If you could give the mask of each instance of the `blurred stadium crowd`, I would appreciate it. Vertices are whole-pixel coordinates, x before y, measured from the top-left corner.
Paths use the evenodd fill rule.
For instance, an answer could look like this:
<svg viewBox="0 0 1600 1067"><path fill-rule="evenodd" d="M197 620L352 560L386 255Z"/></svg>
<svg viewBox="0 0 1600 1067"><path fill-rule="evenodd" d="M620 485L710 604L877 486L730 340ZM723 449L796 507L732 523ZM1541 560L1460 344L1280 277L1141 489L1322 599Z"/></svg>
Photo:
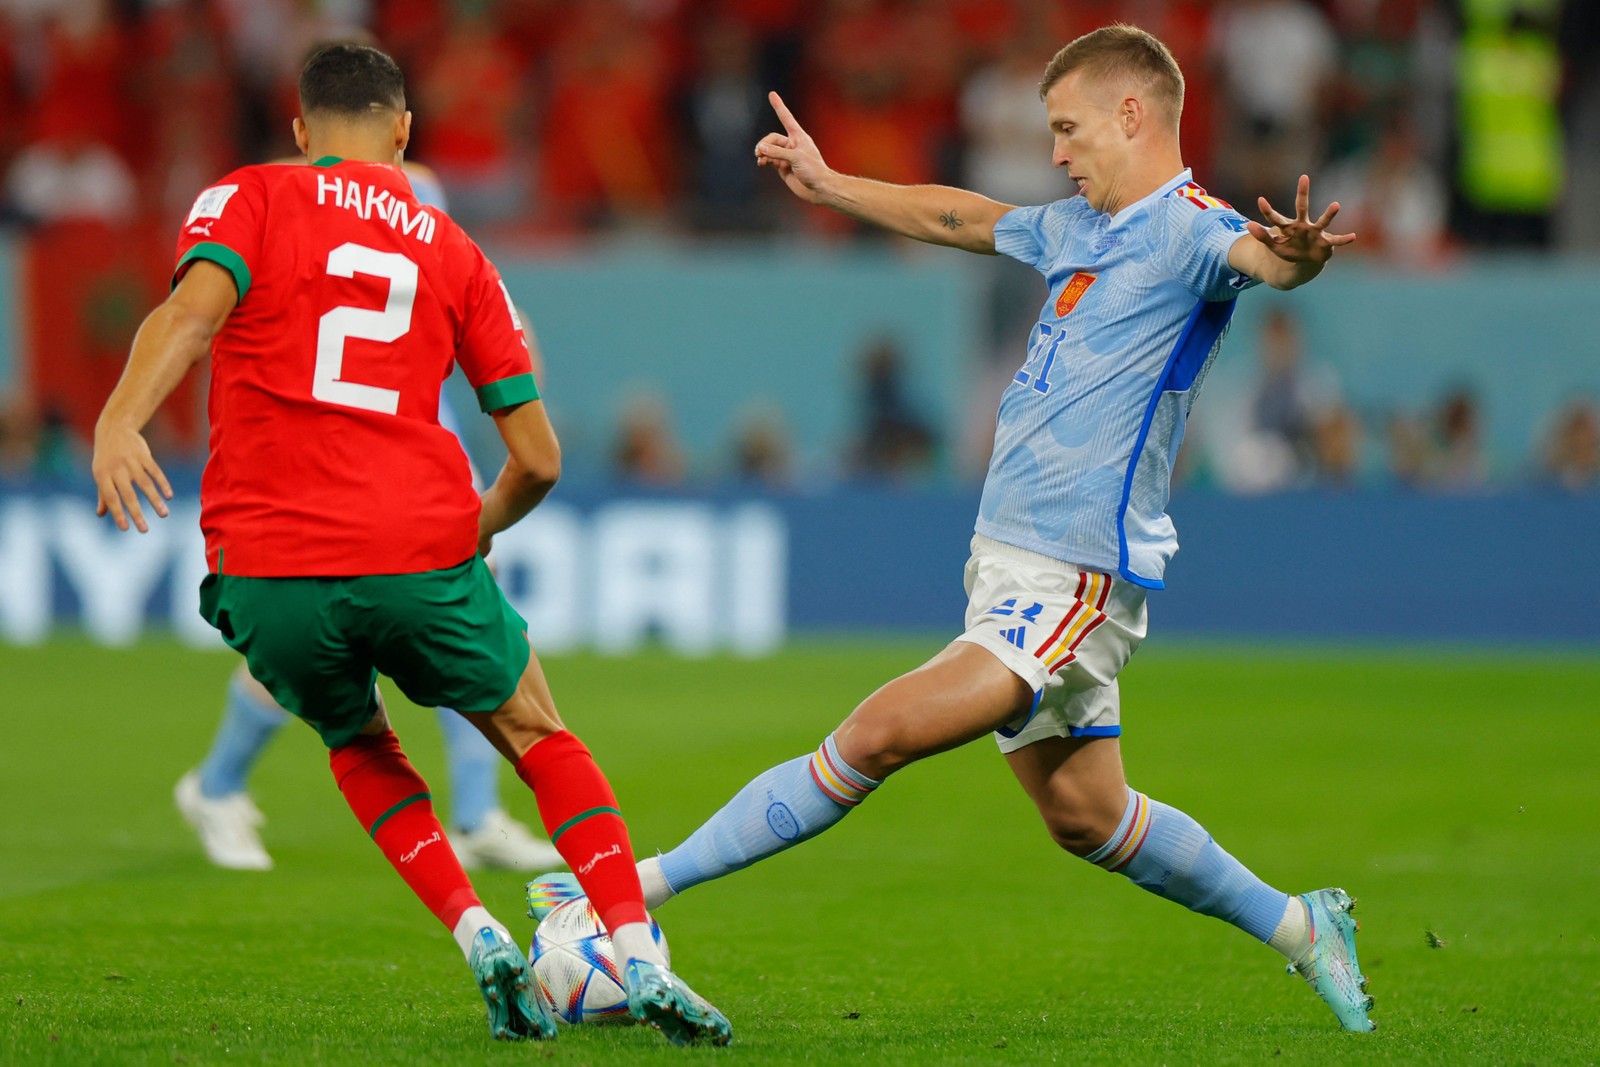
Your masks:
<svg viewBox="0 0 1600 1067"><path fill-rule="evenodd" d="M0 224L19 231L82 220L172 228L204 185L235 166L286 155L298 68L309 47L328 38L367 37L391 51L406 69L417 126L411 156L437 170L460 222L495 241L578 239L601 231L681 236L809 232L820 238L868 239L837 214L803 210L751 163L751 145L774 125L764 92L781 90L837 168L896 182L953 182L1014 203L1040 203L1064 195L1063 177L1052 169L1035 85L1059 44L1117 18L1145 26L1171 44L1189 79L1183 137L1187 159L1214 194L1250 206L1259 192L1284 198L1303 169L1317 176L1317 195L1344 203L1343 223L1363 235L1356 254L1423 271L1481 249L1600 251L1600 3L1570 0L926 0L0 0L0 114L18 117L0 124ZM1293 321L1274 321L1263 336L1253 475L1212 474L1191 462L1189 478L1243 489L1357 481L1352 439L1363 432L1355 417L1307 387ZM1368 429L1386 441L1389 475L1401 485L1470 486L1485 480L1475 449L1477 402L1468 391L1441 399L1433 415ZM895 352L862 353L862 430L841 465L871 473L917 472L942 445L899 393ZM1590 403L1556 414L1532 477L1578 489L1600 480L1600 432ZM688 468L670 440L670 411L630 413L612 454L620 476L679 481ZM0 417L0 466L50 467L79 448L60 419L13 403ZM779 432L759 425L740 443L737 470L771 482L787 467ZM1014 341L1016 320L1001 284L995 334Z"/></svg>

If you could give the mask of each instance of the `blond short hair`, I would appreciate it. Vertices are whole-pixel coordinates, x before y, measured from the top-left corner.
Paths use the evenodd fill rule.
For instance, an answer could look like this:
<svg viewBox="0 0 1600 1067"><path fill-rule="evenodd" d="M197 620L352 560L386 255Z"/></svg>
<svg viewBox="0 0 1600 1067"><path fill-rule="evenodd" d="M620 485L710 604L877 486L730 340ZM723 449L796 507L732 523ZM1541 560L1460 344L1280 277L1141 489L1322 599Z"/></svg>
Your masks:
<svg viewBox="0 0 1600 1067"><path fill-rule="evenodd" d="M1155 36L1134 26L1118 23L1085 34L1063 47L1049 63L1040 84L1041 100L1063 77L1080 70L1099 80L1130 80L1149 90L1153 102L1166 111L1175 126L1182 111L1184 92L1184 77L1169 49Z"/></svg>

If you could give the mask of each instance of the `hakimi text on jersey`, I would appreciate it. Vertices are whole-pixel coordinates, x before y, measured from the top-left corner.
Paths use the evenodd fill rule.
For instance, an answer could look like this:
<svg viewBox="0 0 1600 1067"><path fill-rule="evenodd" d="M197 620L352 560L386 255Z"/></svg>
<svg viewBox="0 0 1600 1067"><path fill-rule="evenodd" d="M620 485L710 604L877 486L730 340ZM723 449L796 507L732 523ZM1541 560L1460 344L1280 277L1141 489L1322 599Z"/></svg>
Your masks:
<svg viewBox="0 0 1600 1067"><path fill-rule="evenodd" d="M317 174L317 202L319 206L331 204L356 213L362 220L381 219L405 236L413 236L424 244L431 243L437 228L437 219L425 208L412 206L385 190L334 175Z"/></svg>

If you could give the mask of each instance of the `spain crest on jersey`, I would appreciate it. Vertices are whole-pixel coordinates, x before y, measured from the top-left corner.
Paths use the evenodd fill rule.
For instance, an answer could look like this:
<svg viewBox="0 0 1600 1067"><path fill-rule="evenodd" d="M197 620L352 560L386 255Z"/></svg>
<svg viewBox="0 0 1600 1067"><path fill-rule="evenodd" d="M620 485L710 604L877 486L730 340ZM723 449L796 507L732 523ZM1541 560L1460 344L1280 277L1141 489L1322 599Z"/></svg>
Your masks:
<svg viewBox="0 0 1600 1067"><path fill-rule="evenodd" d="M1058 317L1065 317L1074 309L1082 297L1097 279L1097 275L1080 272L1073 275L1064 286L1055 303L1055 312Z"/></svg>

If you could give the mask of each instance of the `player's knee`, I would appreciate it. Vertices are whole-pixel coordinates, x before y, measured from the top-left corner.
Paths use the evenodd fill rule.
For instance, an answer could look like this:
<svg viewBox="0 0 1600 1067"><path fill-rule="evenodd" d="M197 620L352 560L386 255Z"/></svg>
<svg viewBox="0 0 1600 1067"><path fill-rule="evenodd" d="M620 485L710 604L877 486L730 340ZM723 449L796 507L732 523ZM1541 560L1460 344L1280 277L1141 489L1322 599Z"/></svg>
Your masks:
<svg viewBox="0 0 1600 1067"><path fill-rule="evenodd" d="M1047 830L1051 838L1059 847L1076 856L1085 856L1096 850L1104 841L1098 836L1096 827L1079 813L1070 811L1041 812Z"/></svg>
<svg viewBox="0 0 1600 1067"><path fill-rule="evenodd" d="M903 726L895 717L876 712L863 705L836 731L834 737L841 757L851 769L869 778L880 781L919 757Z"/></svg>

